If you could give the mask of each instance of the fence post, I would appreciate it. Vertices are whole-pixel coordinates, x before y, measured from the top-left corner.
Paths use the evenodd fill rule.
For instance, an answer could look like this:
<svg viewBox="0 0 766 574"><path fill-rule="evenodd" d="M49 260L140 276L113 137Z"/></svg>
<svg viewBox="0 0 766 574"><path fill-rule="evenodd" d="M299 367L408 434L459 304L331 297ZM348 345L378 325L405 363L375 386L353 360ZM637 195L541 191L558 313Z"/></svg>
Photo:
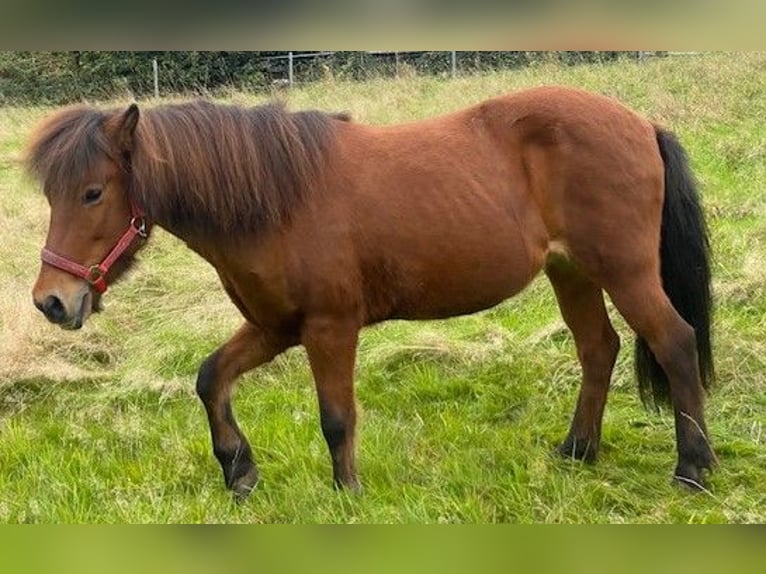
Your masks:
<svg viewBox="0 0 766 574"><path fill-rule="evenodd" d="M452 78L455 78L457 69L456 62L456 51L451 51L451 72Z"/></svg>
<svg viewBox="0 0 766 574"><path fill-rule="evenodd" d="M155 99L159 99L158 71L158 61L156 57L153 60L153 75L154 91L154 95Z"/></svg>
<svg viewBox="0 0 766 574"><path fill-rule="evenodd" d="M294 80L294 70L293 66L294 62L293 52L291 50L288 54L288 78L289 86L292 88Z"/></svg>

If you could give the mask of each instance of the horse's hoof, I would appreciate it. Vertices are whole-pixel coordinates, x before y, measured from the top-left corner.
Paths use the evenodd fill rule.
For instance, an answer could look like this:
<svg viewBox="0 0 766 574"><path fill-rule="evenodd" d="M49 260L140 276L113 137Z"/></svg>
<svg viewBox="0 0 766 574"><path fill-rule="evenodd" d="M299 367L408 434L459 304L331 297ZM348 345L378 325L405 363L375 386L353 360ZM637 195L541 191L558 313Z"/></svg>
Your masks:
<svg viewBox="0 0 766 574"><path fill-rule="evenodd" d="M355 476L353 479L342 482L336 479L333 484L336 490L348 492L355 495L359 495L363 492L363 488L361 484Z"/></svg>
<svg viewBox="0 0 766 574"><path fill-rule="evenodd" d="M259 477L257 469L254 466L249 469L247 473L236 479L230 487L233 493L236 502L243 502L248 498L250 494L256 487L259 481Z"/></svg>
<svg viewBox="0 0 766 574"><path fill-rule="evenodd" d="M355 495L361 495L363 492L363 488L361 484L358 480L356 480L345 487L347 491Z"/></svg>
<svg viewBox="0 0 766 574"><path fill-rule="evenodd" d="M595 463L597 457L598 445L590 440L578 440L568 436L565 441L556 448L557 454L565 458L579 460L588 463Z"/></svg>
<svg viewBox="0 0 766 574"><path fill-rule="evenodd" d="M704 437L700 436L692 448L685 449L683 455L679 456L679 460L674 472L673 482L686 488L696 491L702 491L706 490L706 486L705 479L707 474L711 473L717 462L715 455Z"/></svg>
<svg viewBox="0 0 766 574"><path fill-rule="evenodd" d="M702 469L690 464L683 465L679 464L675 471L672 482L677 485L695 492L698 492L707 490L704 478L704 469Z"/></svg>

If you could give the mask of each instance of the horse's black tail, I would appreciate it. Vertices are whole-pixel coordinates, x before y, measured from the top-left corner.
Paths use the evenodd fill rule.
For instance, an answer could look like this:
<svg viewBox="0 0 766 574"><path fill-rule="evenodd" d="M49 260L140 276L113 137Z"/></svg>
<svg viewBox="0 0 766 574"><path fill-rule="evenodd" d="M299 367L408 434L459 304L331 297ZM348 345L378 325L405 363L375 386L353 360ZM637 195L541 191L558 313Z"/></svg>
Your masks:
<svg viewBox="0 0 766 574"><path fill-rule="evenodd" d="M710 250L706 226L694 178L690 170L685 152L673 134L656 126L656 136L664 167L665 192L662 217L660 253L663 287L675 309L695 330L698 359L702 386L707 389L714 376L713 358L711 353L710 330L712 305L710 265ZM667 377L650 350L645 340L638 338L636 342L636 370L641 397L645 405L669 403L669 387Z"/></svg>

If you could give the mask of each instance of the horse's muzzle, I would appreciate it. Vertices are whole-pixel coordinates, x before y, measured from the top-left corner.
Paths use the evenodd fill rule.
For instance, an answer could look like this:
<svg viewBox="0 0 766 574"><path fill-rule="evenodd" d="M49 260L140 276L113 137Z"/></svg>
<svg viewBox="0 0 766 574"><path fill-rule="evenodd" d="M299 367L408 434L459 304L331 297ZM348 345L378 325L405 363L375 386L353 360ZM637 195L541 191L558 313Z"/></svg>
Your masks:
<svg viewBox="0 0 766 574"><path fill-rule="evenodd" d="M49 295L41 301L34 299L34 306L43 313L48 320L52 323L60 325L63 329L74 330L81 328L85 320L90 313L90 308L92 296L87 292L80 295L74 306L76 310L74 313L69 313L65 304L57 295Z"/></svg>
<svg viewBox="0 0 766 574"><path fill-rule="evenodd" d="M54 295L48 295L42 302L35 300L34 303L38 310L42 312L49 321L56 324L60 324L66 321L67 315L64 305L58 297Z"/></svg>

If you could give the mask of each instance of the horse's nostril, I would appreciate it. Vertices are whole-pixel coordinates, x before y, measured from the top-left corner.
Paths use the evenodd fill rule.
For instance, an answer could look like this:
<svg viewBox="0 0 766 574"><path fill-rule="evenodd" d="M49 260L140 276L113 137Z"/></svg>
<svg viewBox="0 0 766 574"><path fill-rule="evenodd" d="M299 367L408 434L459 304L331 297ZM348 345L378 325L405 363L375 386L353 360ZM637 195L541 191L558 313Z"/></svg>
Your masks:
<svg viewBox="0 0 766 574"><path fill-rule="evenodd" d="M41 306L36 303L48 320L54 323L63 323L66 319L66 311L64 306L60 299L53 295L49 295L43 302Z"/></svg>

